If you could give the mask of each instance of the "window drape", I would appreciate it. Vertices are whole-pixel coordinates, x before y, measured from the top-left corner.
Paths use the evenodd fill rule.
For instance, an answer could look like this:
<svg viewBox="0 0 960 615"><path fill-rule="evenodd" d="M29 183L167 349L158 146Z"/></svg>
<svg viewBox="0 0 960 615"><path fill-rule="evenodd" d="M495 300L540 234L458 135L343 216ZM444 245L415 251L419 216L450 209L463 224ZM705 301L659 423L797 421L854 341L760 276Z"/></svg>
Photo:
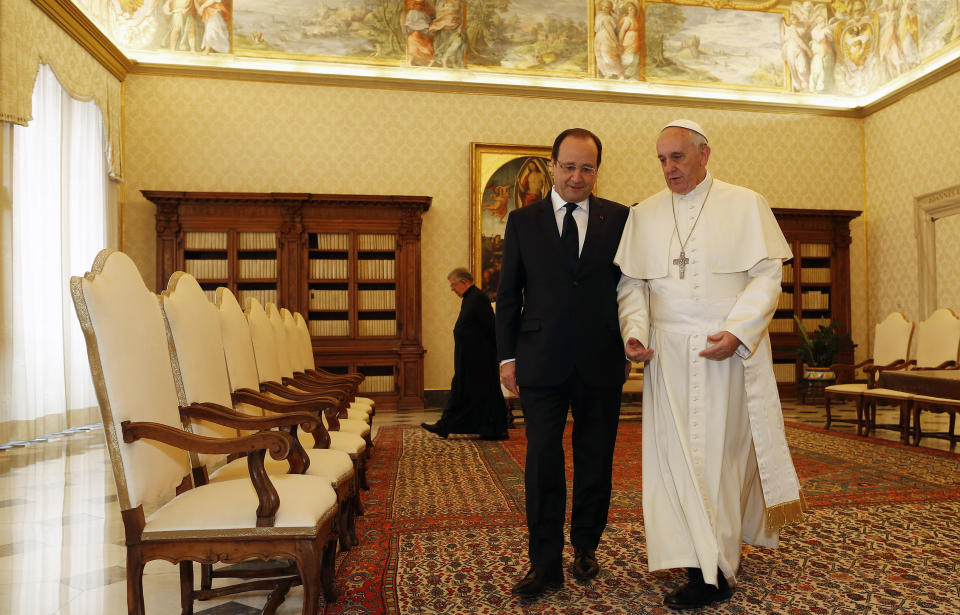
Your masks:
<svg viewBox="0 0 960 615"><path fill-rule="evenodd" d="M99 421L95 394L88 368L85 344L72 307L68 277L86 272L97 252L106 246L107 176L102 115L94 102L80 102L67 95L48 66L40 67L32 99L33 121L26 127L14 126L6 157L13 204L8 216L11 264L6 270L4 312L12 327L5 336L2 368L7 384L0 407L0 442L31 439L40 435Z"/></svg>

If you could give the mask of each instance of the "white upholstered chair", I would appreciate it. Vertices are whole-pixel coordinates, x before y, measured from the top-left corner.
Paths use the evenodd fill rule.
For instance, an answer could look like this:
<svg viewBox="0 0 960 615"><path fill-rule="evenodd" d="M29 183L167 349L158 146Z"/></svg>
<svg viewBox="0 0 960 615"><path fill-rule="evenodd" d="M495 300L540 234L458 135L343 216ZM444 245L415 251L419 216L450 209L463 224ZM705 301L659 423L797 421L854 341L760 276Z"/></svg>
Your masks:
<svg viewBox="0 0 960 615"><path fill-rule="evenodd" d="M262 464L267 450L276 459L288 456L294 448L290 434L266 431L241 438L202 437L182 429L182 422L194 410L203 415L203 408L179 408L165 328L157 296L147 289L133 261L123 253L106 250L97 255L90 273L71 279L71 293L86 341L125 530L128 614L145 613L142 576L145 563L158 558L180 564L182 612L192 613L192 601L203 594L193 590L193 562L238 562L254 557L264 559L282 555L293 558L304 587L303 615L316 615L321 589L328 602L336 597L333 579L336 545L336 495L331 487L317 484L316 478L296 474L268 477ZM247 478L195 486L191 480L188 452L214 455L246 453L249 471ZM280 418L276 423L297 421L316 426L315 416L303 414Z"/></svg>
<svg viewBox="0 0 960 615"><path fill-rule="evenodd" d="M261 304L254 298L249 298L244 310L253 343L261 390L285 399L296 401L328 399L329 407L337 412L337 424L333 423L329 412L323 414L323 419L329 422L326 426L329 430L356 434L364 439L368 450L371 443L371 431L369 425L362 421L342 418L344 407L343 397L320 394L306 390L297 385L287 385L283 382L292 376L289 359L283 360L286 356L280 349L280 345L286 338L278 315L273 323Z"/></svg>
<svg viewBox="0 0 960 615"><path fill-rule="evenodd" d="M273 329L279 355L287 360L281 362L284 384L306 392L333 396L343 404L338 418L359 421L371 426L372 407L362 402L350 402L354 397L354 388L346 383L337 383L323 382L314 376L305 374L301 348L298 343L296 328L292 314L285 308L278 310L275 304L269 302L265 308L265 312Z"/></svg>
<svg viewBox="0 0 960 615"><path fill-rule="evenodd" d="M171 354L180 405L200 404L215 411L249 421L251 430L261 429L250 413L253 408L241 404L242 413L234 408L217 308L208 301L204 292L193 276L183 272L176 272L171 277L166 289L161 295L161 304L171 344ZM340 540L342 548L348 548L355 542L354 519L358 494L353 462L346 452L315 446L303 452L306 456L303 473L331 485L337 493L340 512ZM225 460L216 459L198 460L194 470L206 472L208 482L219 482L239 478L247 473L244 459L238 458L224 464ZM288 462L267 460L265 468L271 475L287 473L290 469ZM276 410L302 411L309 408L293 403L279 405L268 399L260 401ZM329 443L329 438L319 421L314 442ZM296 424L282 428L295 436ZM262 410L254 410L255 414L263 416Z"/></svg>
<svg viewBox="0 0 960 615"><path fill-rule="evenodd" d="M875 326L873 357L854 365L836 364L830 367L837 375L839 383L825 388L824 393L826 413L826 424L824 428L829 429L832 422L848 422L857 424L857 435L865 434L866 423L863 412L863 392L870 388L874 388L878 371L889 369L901 369L907 365L910 343L914 325L899 312L893 312ZM856 419L832 419L831 404L833 400L852 401L856 407ZM863 369L868 375L868 383L853 383L855 369Z"/></svg>
<svg viewBox="0 0 960 615"><path fill-rule="evenodd" d="M916 358L908 362L907 370L920 370L943 369L957 365L958 351L960 347L960 320L949 308L940 308L916 326ZM902 442L907 443L910 435L910 419L914 403L918 396L908 393L886 388L871 388L863 393L863 402L866 425L865 429L868 433L880 429L900 431ZM900 414L899 422L894 424L877 424L876 413L879 405L898 406ZM929 404L937 398L921 397L921 405ZM943 408L949 405L940 402Z"/></svg>
<svg viewBox="0 0 960 615"><path fill-rule="evenodd" d="M258 357L254 351L253 332L235 296L227 288L217 288L216 303L234 404L262 404L259 364L262 360L264 370L272 370L272 377L279 378L279 370L276 366L276 361L269 361L266 351ZM354 462L359 487L366 489L365 471L366 442L360 435L330 429L327 434L329 438L329 448L346 452ZM326 424L340 426L336 417L337 409L335 400L318 403L318 409L330 411ZM273 341L272 328L260 326L256 332L265 338L259 343L268 347ZM301 432L300 439L304 446L327 445L323 442L314 443L311 438ZM290 399L268 393L267 397L278 403L290 403ZM236 406L242 410L245 406Z"/></svg>
<svg viewBox="0 0 960 615"><path fill-rule="evenodd" d="M320 382L350 387L353 395L353 403L362 406L369 407L371 416L376 414L376 405L373 399L359 395L359 389L365 377L359 373L334 373L320 368L316 366L311 337L305 318L298 312L292 314L294 326L297 332L295 345L300 347L301 363L304 367L304 373L308 376L315 378ZM281 310L281 315L284 319L284 310ZM284 325L287 326L286 319Z"/></svg>

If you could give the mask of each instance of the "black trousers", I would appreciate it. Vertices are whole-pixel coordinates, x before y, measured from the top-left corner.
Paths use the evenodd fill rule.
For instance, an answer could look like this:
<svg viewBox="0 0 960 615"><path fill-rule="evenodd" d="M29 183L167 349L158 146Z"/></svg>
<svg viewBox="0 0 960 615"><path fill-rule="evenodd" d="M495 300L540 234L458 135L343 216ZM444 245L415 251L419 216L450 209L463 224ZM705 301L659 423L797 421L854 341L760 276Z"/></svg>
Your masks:
<svg viewBox="0 0 960 615"><path fill-rule="evenodd" d="M566 484L563 436L568 410L572 409L574 420L572 438L574 474L570 538L574 547L596 549L606 524L612 485L612 465L619 417L622 386L592 387L586 385L575 371L565 383L550 387L520 387L520 397L524 413L527 444L525 475L526 509L529 538L529 559L534 567L551 568L561 566L566 499Z"/></svg>

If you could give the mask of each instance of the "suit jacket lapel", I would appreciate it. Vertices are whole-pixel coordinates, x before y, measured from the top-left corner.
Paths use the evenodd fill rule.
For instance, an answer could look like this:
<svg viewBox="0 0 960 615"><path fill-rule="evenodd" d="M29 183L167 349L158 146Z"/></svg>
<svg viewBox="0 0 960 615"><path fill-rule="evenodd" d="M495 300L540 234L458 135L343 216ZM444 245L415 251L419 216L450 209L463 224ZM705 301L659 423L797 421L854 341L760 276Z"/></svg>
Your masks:
<svg viewBox="0 0 960 615"><path fill-rule="evenodd" d="M556 220L555 214L553 210L553 203L549 195L545 200L536 205L540 207L539 217L540 221L539 225L545 238L546 245L551 252L555 255L553 258L559 258L562 254L562 246Z"/></svg>

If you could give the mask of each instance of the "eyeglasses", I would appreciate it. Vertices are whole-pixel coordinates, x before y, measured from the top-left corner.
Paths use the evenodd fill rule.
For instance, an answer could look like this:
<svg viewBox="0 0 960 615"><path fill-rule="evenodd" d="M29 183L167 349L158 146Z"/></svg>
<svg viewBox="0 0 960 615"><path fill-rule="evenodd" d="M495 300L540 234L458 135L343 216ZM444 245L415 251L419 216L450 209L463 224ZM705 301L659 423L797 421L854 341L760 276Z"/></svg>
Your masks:
<svg viewBox="0 0 960 615"><path fill-rule="evenodd" d="M596 174L598 170L596 167L585 165L578 167L576 164L570 163L557 163L557 165L565 174L572 174L576 172L578 168L579 168L581 174L585 176L592 176Z"/></svg>

